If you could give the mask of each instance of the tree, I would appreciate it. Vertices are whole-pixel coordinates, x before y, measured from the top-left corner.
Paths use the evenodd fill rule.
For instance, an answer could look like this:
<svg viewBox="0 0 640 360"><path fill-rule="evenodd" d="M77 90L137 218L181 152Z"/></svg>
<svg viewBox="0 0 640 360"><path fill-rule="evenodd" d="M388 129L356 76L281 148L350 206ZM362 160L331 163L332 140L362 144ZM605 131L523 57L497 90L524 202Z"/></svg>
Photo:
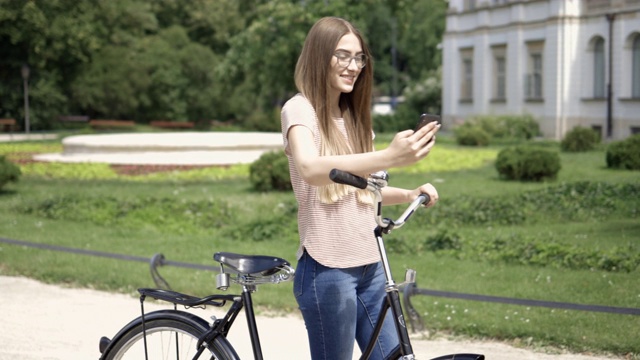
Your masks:
<svg viewBox="0 0 640 360"><path fill-rule="evenodd" d="M230 110L239 117L244 117L255 111L269 112L275 106L279 105L294 92L293 71L307 31L313 23L313 16L301 6L290 1L276 0L259 6L256 10L256 19L245 29L229 39L230 48L217 70L219 76L228 96Z"/></svg>
<svg viewBox="0 0 640 360"><path fill-rule="evenodd" d="M70 0L30 1L22 1L0 0L0 51L3 55L0 60L0 115L20 118L24 117L23 109L22 80L20 76L20 67L24 64L30 65L30 116L32 128L45 128L55 115L65 112L69 107L63 84L71 83L77 65L89 59L90 55L100 44L94 25L94 7L96 1L86 1L78 2Z"/></svg>
<svg viewBox="0 0 640 360"><path fill-rule="evenodd" d="M3 100L0 111L4 115L22 117L22 93L18 91L22 79L16 76L23 62L31 66L30 89L30 115L33 128L50 128L57 116L71 112L96 112L81 106L82 102L76 102L73 89L78 89L77 76L99 56L113 54L112 45L128 46L147 31L153 31L158 24L142 0L115 0L111 1L89 0L59 0L37 1L0 0L0 43L0 51L9 55L0 59L0 96ZM128 106L118 104L115 109ZM93 88L86 88L90 93Z"/></svg>
<svg viewBox="0 0 640 360"><path fill-rule="evenodd" d="M278 106L296 91L293 79L294 68L307 32L319 17L334 15L344 17L361 29L374 55L376 95L400 94L404 88L418 89L420 84L430 83L441 59L438 46L443 33L446 2L442 0L111 0L0 0L0 117L24 117L20 67L26 62L31 66L30 91L31 115L33 127L43 129L53 127L52 120L63 114L80 114L106 118L125 118L143 122L156 119L195 120L218 118L248 119L246 123L255 128L278 130ZM419 103L434 103L429 99L411 99Z"/></svg>
<svg viewBox="0 0 640 360"><path fill-rule="evenodd" d="M420 0L406 0L403 7L399 8L398 15L399 35L399 45L401 49L400 70L410 79L424 79L430 71L437 69L441 64L441 53L439 47L444 35L447 5L447 1L439 0L424 1Z"/></svg>
<svg viewBox="0 0 640 360"><path fill-rule="evenodd" d="M76 78L71 87L71 92L77 106L93 118L109 118L138 120L137 109L143 107L151 102L147 93L151 82L146 65L139 54L137 54L128 47L115 45L107 45L94 55L94 60L86 64L80 69Z"/></svg>
<svg viewBox="0 0 640 360"><path fill-rule="evenodd" d="M215 54L221 54L227 51L229 47L228 41L235 34L243 30L247 24L246 20L249 16L249 8L243 8L242 2L235 0L192 0L188 1L176 0L152 0L151 7L162 28L167 28L173 26L180 26L184 28L192 41L210 48ZM250 3L260 3L255 0Z"/></svg>

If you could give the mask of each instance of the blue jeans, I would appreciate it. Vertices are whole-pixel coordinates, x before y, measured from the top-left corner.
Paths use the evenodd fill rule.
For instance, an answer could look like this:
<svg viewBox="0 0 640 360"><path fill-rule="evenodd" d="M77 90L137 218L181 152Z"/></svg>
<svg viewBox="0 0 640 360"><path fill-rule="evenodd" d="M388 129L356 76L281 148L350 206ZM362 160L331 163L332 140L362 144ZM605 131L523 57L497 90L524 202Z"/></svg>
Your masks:
<svg viewBox="0 0 640 360"><path fill-rule="evenodd" d="M369 341L380 312L383 299L386 295L384 288L385 284L384 270L381 263L345 269L329 268L315 261L306 251L297 264L293 291L304 319L308 334L312 360L352 360L355 338L361 350L364 350ZM388 311L385 318L384 325L373 353L370 359L382 359L396 347L399 343L392 317L391 311Z"/></svg>

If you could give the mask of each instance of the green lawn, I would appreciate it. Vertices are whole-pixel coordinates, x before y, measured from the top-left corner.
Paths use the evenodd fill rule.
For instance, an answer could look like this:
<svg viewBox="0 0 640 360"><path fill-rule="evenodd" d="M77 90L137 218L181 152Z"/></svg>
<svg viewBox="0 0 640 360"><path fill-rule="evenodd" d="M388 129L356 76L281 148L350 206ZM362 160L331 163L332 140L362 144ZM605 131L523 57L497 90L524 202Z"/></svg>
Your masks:
<svg viewBox="0 0 640 360"><path fill-rule="evenodd" d="M639 260L640 256L640 173L606 169L603 150L581 153L561 154L562 169L556 181L539 183L507 182L499 179L492 162L500 147L478 149L457 147L445 139L422 165L392 171L390 185L413 187L425 181L434 182L442 198L436 208L416 214L407 226L388 235L388 243L395 276L400 279L406 267L417 269L419 288L552 301L640 308ZM22 164L23 178L0 193L0 237L46 244L150 258L160 252L169 260L215 266L211 255L217 251L277 255L293 261L297 245L294 198L291 193L256 193L251 190L246 166L223 169L201 169L178 174L129 177L115 174L110 167L60 165ZM640 358L640 318L636 316L529 307L416 296L411 299L432 334L453 334L467 337L501 339L520 346L567 349L578 352L609 353L633 359ZM136 288L153 286L147 264L4 244L0 243L0 274L23 275L48 282L134 294ZM214 289L214 273L166 266L159 270L175 290L205 295ZM296 306L289 283L260 288L254 301L264 311L294 311ZM0 152L15 160L22 154L43 151L40 143L0 144ZM385 208L390 217L401 209ZM59 145L46 142L46 152ZM558 145L552 143L545 146L556 150ZM386 136L379 136L380 149Z"/></svg>

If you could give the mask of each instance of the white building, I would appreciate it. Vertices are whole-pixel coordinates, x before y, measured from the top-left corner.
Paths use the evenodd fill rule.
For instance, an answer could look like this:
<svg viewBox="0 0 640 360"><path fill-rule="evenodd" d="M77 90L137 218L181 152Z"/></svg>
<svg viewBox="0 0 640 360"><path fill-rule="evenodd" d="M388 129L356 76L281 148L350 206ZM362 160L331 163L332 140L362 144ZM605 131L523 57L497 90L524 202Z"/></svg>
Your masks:
<svg viewBox="0 0 640 360"><path fill-rule="evenodd" d="M443 90L442 113L444 125L449 127L474 115L531 114L536 118L545 137L561 139L568 130L578 125L600 129L604 138L621 139L640 131L640 0L450 0L443 43Z"/></svg>

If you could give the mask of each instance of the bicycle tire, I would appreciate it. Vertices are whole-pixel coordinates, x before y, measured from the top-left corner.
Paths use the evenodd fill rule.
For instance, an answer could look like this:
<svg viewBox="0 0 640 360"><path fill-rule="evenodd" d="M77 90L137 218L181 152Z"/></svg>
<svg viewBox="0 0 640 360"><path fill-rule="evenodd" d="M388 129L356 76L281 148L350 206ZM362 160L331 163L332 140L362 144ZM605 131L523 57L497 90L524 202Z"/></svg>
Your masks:
<svg viewBox="0 0 640 360"><path fill-rule="evenodd" d="M199 322L193 320L191 316L182 315L181 312L172 312L170 316L156 317L145 321L147 350L148 360L167 359L177 360L192 359L239 360L238 355L225 337L218 336L208 345L206 350L196 358L193 358L197 352L196 345L199 339L208 329L205 321ZM121 335L110 347L109 351L103 358L107 360L118 360L145 359L145 343L142 322L140 322Z"/></svg>

